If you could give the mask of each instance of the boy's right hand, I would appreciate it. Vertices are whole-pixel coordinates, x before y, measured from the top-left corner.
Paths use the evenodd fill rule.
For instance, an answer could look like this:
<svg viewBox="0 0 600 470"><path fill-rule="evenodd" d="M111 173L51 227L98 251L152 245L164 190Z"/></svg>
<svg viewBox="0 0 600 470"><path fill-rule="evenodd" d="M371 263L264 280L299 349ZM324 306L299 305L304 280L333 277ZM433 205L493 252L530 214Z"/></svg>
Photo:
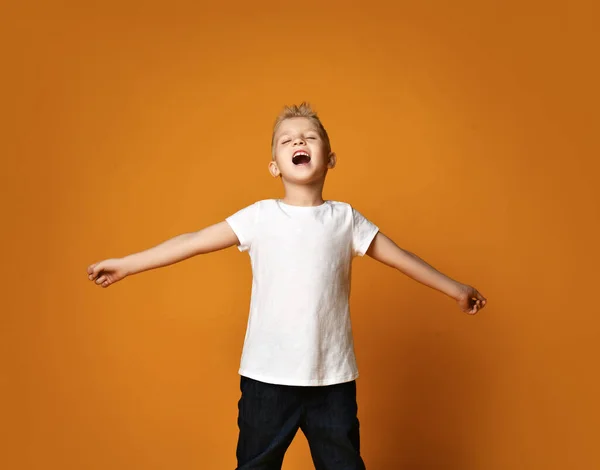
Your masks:
<svg viewBox="0 0 600 470"><path fill-rule="evenodd" d="M120 259L109 259L90 265L87 270L88 274L88 279L98 285L104 288L106 288L118 281L124 279L128 274L124 261L121 257Z"/></svg>

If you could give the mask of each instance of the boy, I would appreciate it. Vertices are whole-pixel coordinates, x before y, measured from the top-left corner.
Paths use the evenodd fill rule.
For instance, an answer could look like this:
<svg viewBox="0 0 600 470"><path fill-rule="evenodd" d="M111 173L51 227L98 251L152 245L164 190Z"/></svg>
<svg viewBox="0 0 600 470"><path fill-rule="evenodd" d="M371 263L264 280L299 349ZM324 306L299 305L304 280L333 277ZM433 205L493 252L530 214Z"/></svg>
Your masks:
<svg viewBox="0 0 600 470"><path fill-rule="evenodd" d="M251 305L240 368L239 435L237 449L238 470L254 469L269 470L281 469L284 455L298 429L302 429L307 438L316 470L366 469L360 454L359 423L357 416L356 385L357 372L349 312L351 258L366 254L455 299L465 313L474 314L486 305L486 299L472 287L457 282L442 274L413 254L402 249L380 232L378 228L348 204L323 200L322 193L327 172L335 167L336 155L331 150L328 135L317 115L306 102L298 106L286 107L276 121L272 138L272 160L269 164L270 175L281 178L285 192L284 199L260 201L236 213L222 222L194 233L180 235L148 250L119 259L106 260L88 267L89 279L105 288L129 275L175 263L191 257L237 245L240 251L249 251L253 274Z"/></svg>

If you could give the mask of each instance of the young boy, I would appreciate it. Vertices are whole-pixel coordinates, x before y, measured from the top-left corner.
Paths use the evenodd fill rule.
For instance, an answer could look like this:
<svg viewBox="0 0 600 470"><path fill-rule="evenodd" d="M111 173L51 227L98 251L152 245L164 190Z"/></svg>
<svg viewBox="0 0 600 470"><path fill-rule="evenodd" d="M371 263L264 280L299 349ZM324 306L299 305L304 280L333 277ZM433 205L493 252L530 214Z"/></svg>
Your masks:
<svg viewBox="0 0 600 470"><path fill-rule="evenodd" d="M281 469L285 452L299 428L306 435L316 470L353 470L366 469L360 454L359 423L357 416L356 387L357 370L349 312L351 258L365 254L455 299L462 311L473 315L486 305L486 299L474 288L450 279L413 254L400 248L368 220L346 203L323 200L323 189L327 172L335 167L336 155L331 150L328 135L317 115L306 102L298 106L286 107L276 121L272 138L272 160L269 164L270 175L281 178L285 192L284 199L260 201L236 213L222 222L194 233L180 235L150 249L118 259L109 259L88 267L89 279L101 287L108 287L129 275L175 263L191 257L237 245L240 251L248 251L252 262L253 279L250 311L239 372L241 377L238 423L239 435L237 450L238 470L253 469L270 470Z"/></svg>

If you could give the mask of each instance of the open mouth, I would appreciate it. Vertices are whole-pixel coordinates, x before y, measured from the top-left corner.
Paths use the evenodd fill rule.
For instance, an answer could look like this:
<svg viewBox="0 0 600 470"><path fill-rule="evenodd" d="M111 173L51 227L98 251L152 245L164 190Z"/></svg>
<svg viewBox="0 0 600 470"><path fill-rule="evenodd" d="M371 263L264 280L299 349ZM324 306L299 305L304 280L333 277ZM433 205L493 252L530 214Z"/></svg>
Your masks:
<svg viewBox="0 0 600 470"><path fill-rule="evenodd" d="M294 155L292 159L293 164L296 165L303 165L307 164L311 161L311 157L310 156L307 152L303 151L299 151L294 154Z"/></svg>

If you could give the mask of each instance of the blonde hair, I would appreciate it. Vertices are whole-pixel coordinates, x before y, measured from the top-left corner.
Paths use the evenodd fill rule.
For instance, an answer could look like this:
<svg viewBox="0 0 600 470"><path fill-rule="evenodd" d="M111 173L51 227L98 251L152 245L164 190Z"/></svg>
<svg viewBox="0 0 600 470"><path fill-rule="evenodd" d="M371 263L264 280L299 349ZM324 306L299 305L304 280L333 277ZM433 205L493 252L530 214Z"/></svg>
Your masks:
<svg viewBox="0 0 600 470"><path fill-rule="evenodd" d="M299 105L294 105L288 106L286 105L277 118L273 127L272 140L272 156L275 157L275 142L274 140L276 131L283 121L293 118L306 118L311 120L316 124L320 134L325 142L328 153L331 149L331 146L328 134L318 116L316 112L312 108L310 104L306 102L303 102Z"/></svg>

